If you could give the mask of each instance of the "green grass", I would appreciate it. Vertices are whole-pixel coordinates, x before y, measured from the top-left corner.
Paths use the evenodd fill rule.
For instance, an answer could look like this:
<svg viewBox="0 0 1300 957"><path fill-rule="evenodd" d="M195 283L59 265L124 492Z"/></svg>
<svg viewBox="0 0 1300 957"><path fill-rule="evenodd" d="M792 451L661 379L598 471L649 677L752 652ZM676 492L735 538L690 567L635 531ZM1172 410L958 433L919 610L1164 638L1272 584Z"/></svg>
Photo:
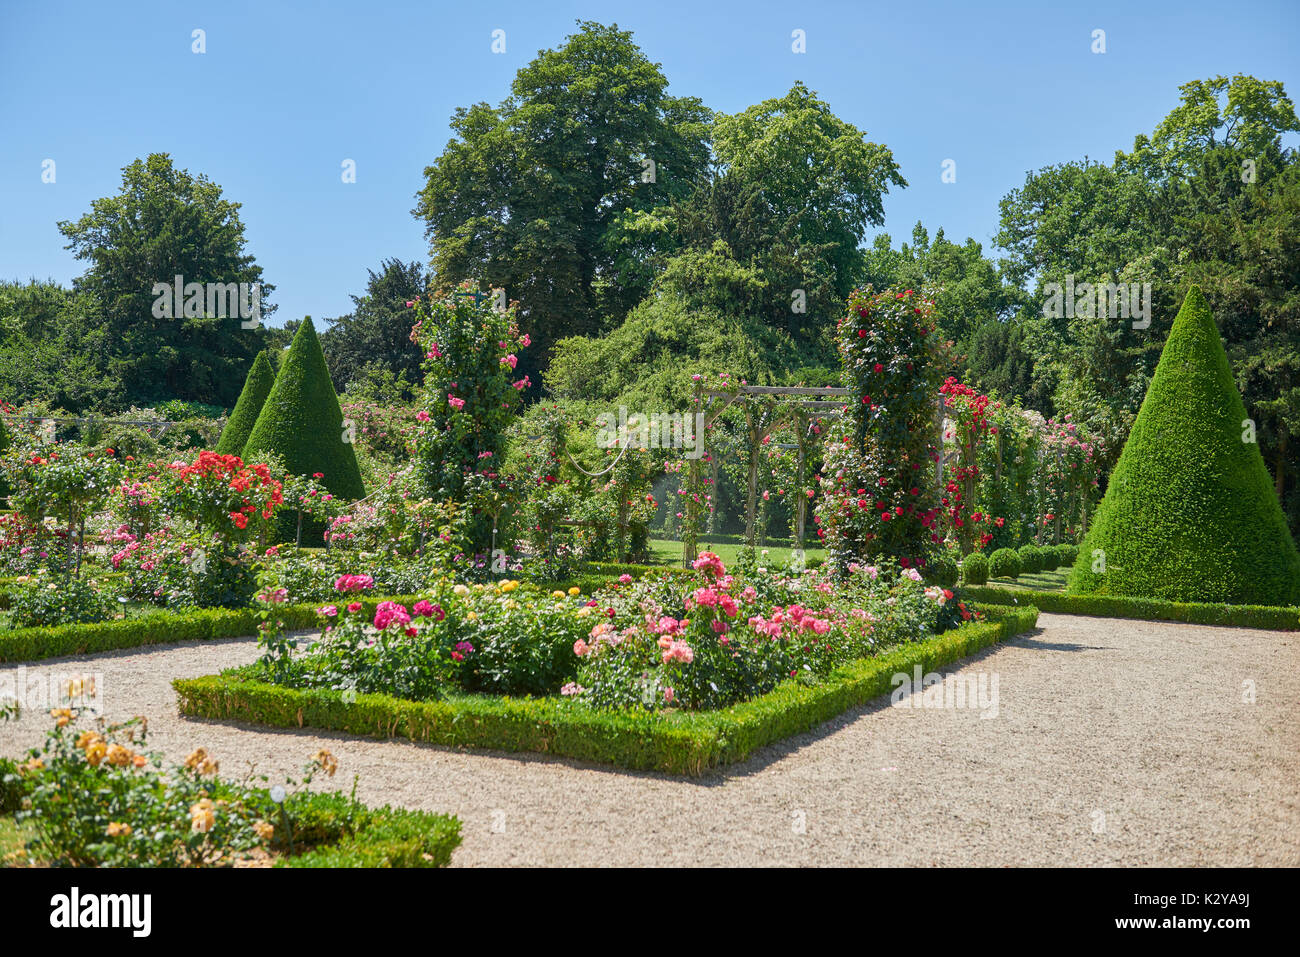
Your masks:
<svg viewBox="0 0 1300 957"><path fill-rule="evenodd" d="M1065 592L1069 568L1060 568L1055 570L1036 573L1022 573L1017 579L1003 578L990 578L988 585L999 587L1025 589L1040 592Z"/></svg>
<svg viewBox="0 0 1300 957"><path fill-rule="evenodd" d="M651 561L656 564L680 565L682 553L681 541L659 539L650 539ZM727 566L736 562L743 545L724 542L711 543L706 536L701 535L698 541L698 552L711 551L718 555ZM789 546L768 545L758 549L761 564L781 565L789 562L792 550ZM805 548L805 561L810 562L817 560L824 561L826 557L825 549L817 547ZM765 560L761 555L764 547L769 552Z"/></svg>
<svg viewBox="0 0 1300 957"><path fill-rule="evenodd" d="M32 834L30 827L18 824L12 815L1 815L0 820L0 866L13 866L13 862L9 861L10 856L21 853Z"/></svg>

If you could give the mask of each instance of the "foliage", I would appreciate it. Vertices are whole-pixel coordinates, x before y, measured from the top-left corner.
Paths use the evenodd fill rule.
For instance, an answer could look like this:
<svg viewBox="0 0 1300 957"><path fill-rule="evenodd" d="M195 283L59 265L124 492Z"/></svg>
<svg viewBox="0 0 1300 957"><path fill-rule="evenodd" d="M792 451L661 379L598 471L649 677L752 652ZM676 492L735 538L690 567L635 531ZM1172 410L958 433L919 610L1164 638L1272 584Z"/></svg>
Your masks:
<svg viewBox="0 0 1300 957"><path fill-rule="evenodd" d="M1233 381L1223 345L1204 297L1196 287L1190 290L1174 324L1149 391L1069 580L1071 591L1188 601L1218 601L1245 604L1294 604L1300 601L1300 556L1288 530L1257 445L1252 441L1244 405Z"/></svg>
<svg viewBox="0 0 1300 957"><path fill-rule="evenodd" d="M338 399L331 382L313 325L309 318L299 328L282 362L274 384L245 446L244 458L254 461L270 453L281 458L286 473L302 476L322 474L321 482L337 499L352 500L363 497L365 493L353 448L346 432ZM281 515L277 536L284 541L295 536L296 521Z"/></svg>
<svg viewBox="0 0 1300 957"><path fill-rule="evenodd" d="M708 164L707 124L711 114L695 99L668 96L666 78L633 42L630 32L582 21L562 47L543 51L515 75L510 96L496 109L484 104L458 109L450 120L455 137L426 173L415 213L425 220L439 287L482 276L522 303L521 322L538 343L537 363L544 359L556 339L573 334L597 334L644 296L654 271L649 262L666 240L648 223L670 200L687 195ZM644 176L643 158L654 162L655 175ZM541 366L524 366L535 375Z"/></svg>
<svg viewBox="0 0 1300 957"><path fill-rule="evenodd" d="M76 258L89 261L88 269L76 281L76 290L88 296L87 310L100 328L108 353L107 370L132 401L180 397L230 407L241 375L260 347L261 329L245 329L239 316L222 317L205 315L206 303L193 314L187 304L186 315L163 319L154 314L155 283L172 283L178 274L185 283L260 283L263 271L245 251L244 227L239 217L240 205L223 198L221 188L207 178L176 169L167 153L154 153L123 168L121 193L93 201L90 210L78 220L58 223ZM262 284L262 318L274 312L269 298L274 286Z"/></svg>
<svg viewBox="0 0 1300 957"><path fill-rule="evenodd" d="M67 556L66 568L74 575L79 575L85 548L85 527L90 515L105 502L121 478L123 467L111 448L103 454L67 442L49 447L12 447L5 456L5 470L12 489L9 504L31 523L37 524L49 516L63 526Z"/></svg>
<svg viewBox="0 0 1300 957"><path fill-rule="evenodd" d="M1021 546L1016 550L1021 562L1021 572L1027 574L1036 574L1044 571L1044 552L1036 546L1031 544Z"/></svg>
<svg viewBox="0 0 1300 957"><path fill-rule="evenodd" d="M36 834L26 847L30 862L48 866L109 867L238 866L239 862L259 858L293 866L445 866L460 840L458 820L449 816L364 807L352 796L309 793L308 788L317 774L335 775L339 762L327 751L318 751L300 775L268 789L252 782L268 783L268 776L250 773L240 782L218 779L219 762L202 747L193 751L184 763L165 768L160 754L147 752L147 722L140 717L115 726L100 719L93 728L79 728L79 714L66 707L50 711L55 723L42 748L32 750L25 762L0 766L1 785L22 795L18 819L33 826Z"/></svg>
<svg viewBox="0 0 1300 957"><path fill-rule="evenodd" d="M1009 548L1002 548L994 551L989 559L989 575L994 578L1018 578L1022 570L1021 560L1016 550Z"/></svg>
<svg viewBox="0 0 1300 957"><path fill-rule="evenodd" d="M507 698L476 695L413 703L384 695L355 695L323 689L299 690L265 683L257 666L199 678L174 680L182 715L220 720L238 719L280 728L316 727L372 737L397 737L451 747L475 747L509 751L534 751L632 769L651 769L679 775L698 775L711 767L743 761L759 748L817 726L896 688L894 674L911 673L915 667L935 670L1034 626L1037 608L994 610L990 605L988 622L973 622L929 640L901 645L877 657L848 663L820 682L785 681L764 696L714 712L601 712L561 698Z"/></svg>
<svg viewBox="0 0 1300 957"><path fill-rule="evenodd" d="M339 394L377 381L380 377L390 377L400 400L410 400L421 381L421 352L410 336L412 317L406 304L427 295L431 291L423 267L417 262L406 263L394 258L381 261L379 273L369 269L365 294L353 297L353 312L332 321L319 338L334 385Z"/></svg>
<svg viewBox="0 0 1300 957"><path fill-rule="evenodd" d="M981 552L972 552L964 557L961 562L961 579L963 585L981 585L987 582L990 570L990 564L988 556Z"/></svg>
<svg viewBox="0 0 1300 957"><path fill-rule="evenodd" d="M1193 624L1293 631L1300 631L1300 607L1176 602L1159 599L1104 595L1080 595L993 586L982 588L963 588L963 595L987 608L997 605L1018 605L1022 607L1035 607L1048 613L1182 622Z"/></svg>
<svg viewBox="0 0 1300 957"><path fill-rule="evenodd" d="M440 501L454 501L471 506L478 514L472 539L476 550L486 551L492 542L490 516L495 510L487 486L493 485L505 448L505 433L520 403L520 392L527 384L527 377L517 377L518 354L532 343L528 334L519 335L513 309L496 310L488 297L481 299L468 288L459 293L414 303L417 321L412 334L424 352L424 392L417 418L423 425L415 443L416 487L419 492Z"/></svg>
<svg viewBox="0 0 1300 957"><path fill-rule="evenodd" d="M10 617L13 627L51 626L105 621L117 615L117 603L110 588L102 586L98 579L90 578L85 579L47 574L19 577L16 588L10 592Z"/></svg>
<svg viewBox="0 0 1300 957"><path fill-rule="evenodd" d="M260 351L255 358L237 402L215 448L218 454L242 455L244 448L274 383L275 375L264 351Z"/></svg>
<svg viewBox="0 0 1300 957"><path fill-rule="evenodd" d="M844 383L851 391L845 425L847 434L829 443L816 519L834 567L878 556L900 560L908 567L923 564L931 545L941 541L936 526L940 503L925 474L936 456L935 397L944 378L944 344L933 322L933 292L889 289L878 293L868 288L850 296L848 315L840 320L837 331Z"/></svg>

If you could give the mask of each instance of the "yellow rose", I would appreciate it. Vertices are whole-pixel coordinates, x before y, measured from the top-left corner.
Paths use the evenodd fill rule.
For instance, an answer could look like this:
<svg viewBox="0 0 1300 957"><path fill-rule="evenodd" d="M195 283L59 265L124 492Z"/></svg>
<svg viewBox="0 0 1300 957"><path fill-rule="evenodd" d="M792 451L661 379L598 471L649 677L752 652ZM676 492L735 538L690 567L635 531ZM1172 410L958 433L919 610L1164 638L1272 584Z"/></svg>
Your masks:
<svg viewBox="0 0 1300 957"><path fill-rule="evenodd" d="M568 591L569 596L577 597L580 593L580 588L576 587L571 587Z"/></svg>
<svg viewBox="0 0 1300 957"><path fill-rule="evenodd" d="M453 589L453 593L463 597L469 593L468 587L463 584L456 584Z"/></svg>
<svg viewBox="0 0 1300 957"><path fill-rule="evenodd" d="M476 613L471 611L466 616L467 621L477 621L478 617Z"/></svg>
<svg viewBox="0 0 1300 957"><path fill-rule="evenodd" d="M591 613L592 609L588 606L584 606L577 610L577 617L586 617Z"/></svg>
<svg viewBox="0 0 1300 957"><path fill-rule="evenodd" d="M553 597L558 598L565 598L564 592L560 591L561 590L557 590L552 593Z"/></svg>

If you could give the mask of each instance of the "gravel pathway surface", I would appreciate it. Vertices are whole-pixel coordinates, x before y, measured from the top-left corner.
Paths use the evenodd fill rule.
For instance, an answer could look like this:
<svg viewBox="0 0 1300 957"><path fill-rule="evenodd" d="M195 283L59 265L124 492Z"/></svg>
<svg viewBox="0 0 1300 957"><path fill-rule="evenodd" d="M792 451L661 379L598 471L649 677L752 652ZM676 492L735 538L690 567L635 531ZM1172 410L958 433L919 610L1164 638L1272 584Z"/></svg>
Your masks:
<svg viewBox="0 0 1300 957"><path fill-rule="evenodd" d="M1043 614L1039 629L969 660L952 673L969 680L997 678L997 708L892 708L887 698L759 753L748 762L695 780L617 771L542 756L460 752L311 731L285 732L178 718L170 678L211 673L256 658L253 640L199 642L32 663L26 674L98 672L108 717L150 716L150 746L179 761L196 746L206 747L231 777L253 762L264 774L294 774L322 746L338 756L341 772L325 786L347 788L356 773L362 800L457 813L464 823L464 843L453 862L462 865L1300 865L1300 636L1284 633ZM0 755L15 757L42 740L48 717L30 709L19 722L0 722Z"/></svg>

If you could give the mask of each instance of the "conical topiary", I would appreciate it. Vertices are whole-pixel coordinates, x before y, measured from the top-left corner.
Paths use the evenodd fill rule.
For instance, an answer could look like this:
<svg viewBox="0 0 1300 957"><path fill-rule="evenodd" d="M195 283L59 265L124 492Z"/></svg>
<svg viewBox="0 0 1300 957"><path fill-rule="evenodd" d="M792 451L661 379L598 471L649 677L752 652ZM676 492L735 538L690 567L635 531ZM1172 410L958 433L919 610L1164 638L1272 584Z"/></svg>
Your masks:
<svg viewBox="0 0 1300 957"><path fill-rule="evenodd" d="M297 475L323 474L321 481L335 497L351 500L364 497L364 487L352 445L345 441L342 413L312 321L309 316L301 325L281 363L278 374L244 448L243 459L256 462L259 455L275 453L282 459L287 472ZM283 515L281 538L291 537L297 516Z"/></svg>
<svg viewBox="0 0 1300 957"><path fill-rule="evenodd" d="M1220 337L1204 295L1193 285L1176 317L1143 403L1071 574L1070 591L1186 601L1293 606L1300 601L1300 556L1291 537L1237 388Z"/></svg>
<svg viewBox="0 0 1300 957"><path fill-rule="evenodd" d="M221 454L242 456L242 452L275 381L275 374L264 352L258 352L237 402L214 450Z"/></svg>

